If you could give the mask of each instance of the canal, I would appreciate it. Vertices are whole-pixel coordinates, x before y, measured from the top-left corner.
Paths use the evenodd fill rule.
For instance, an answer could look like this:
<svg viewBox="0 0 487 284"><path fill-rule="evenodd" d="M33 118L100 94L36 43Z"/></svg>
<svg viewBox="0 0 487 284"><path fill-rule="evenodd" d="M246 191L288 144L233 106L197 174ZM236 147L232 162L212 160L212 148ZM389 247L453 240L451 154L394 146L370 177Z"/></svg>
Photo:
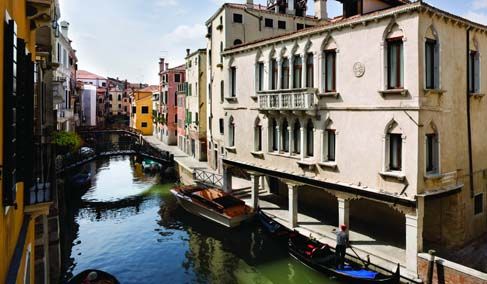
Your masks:
<svg viewBox="0 0 487 284"><path fill-rule="evenodd" d="M62 235L63 244L62 249L65 280L86 269L93 268L104 270L114 275L123 283L301 283L337 283L310 269L288 256L286 246L275 242L266 235L255 221L233 230L229 230L189 214L180 208L168 190L173 186L163 176L144 174L132 157L114 157L91 162L76 172L91 172L91 184L82 189L69 184L69 176L66 181L64 204L66 211Z"/></svg>

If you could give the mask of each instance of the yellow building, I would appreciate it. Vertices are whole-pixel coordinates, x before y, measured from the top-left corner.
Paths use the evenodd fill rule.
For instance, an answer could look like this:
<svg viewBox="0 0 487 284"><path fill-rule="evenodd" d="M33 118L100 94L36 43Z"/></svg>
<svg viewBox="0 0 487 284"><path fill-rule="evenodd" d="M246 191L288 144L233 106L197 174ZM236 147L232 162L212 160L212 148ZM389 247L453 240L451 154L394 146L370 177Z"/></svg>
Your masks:
<svg viewBox="0 0 487 284"><path fill-rule="evenodd" d="M143 135L153 135L153 114L152 116L153 109L153 105L152 96L154 91L157 91L158 87L150 86L149 87L135 91L134 90L133 97L131 119L131 127L141 131Z"/></svg>
<svg viewBox="0 0 487 284"><path fill-rule="evenodd" d="M56 2L52 0L37 1L25 0L0 0L0 70L0 209L0 283L34 283L35 275L35 222L36 218L47 215L51 203L43 199L39 202L35 199L31 199L32 171L29 161L33 161L33 111L28 109L34 106L34 63L36 59L36 29L42 25L50 25Z"/></svg>

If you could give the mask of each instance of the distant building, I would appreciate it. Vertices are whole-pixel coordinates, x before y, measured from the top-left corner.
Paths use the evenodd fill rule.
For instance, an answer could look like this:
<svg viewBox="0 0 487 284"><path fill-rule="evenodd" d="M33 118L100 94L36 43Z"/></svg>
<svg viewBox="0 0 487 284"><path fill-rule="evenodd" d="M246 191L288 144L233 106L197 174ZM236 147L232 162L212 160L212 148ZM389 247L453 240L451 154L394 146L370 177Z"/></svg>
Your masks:
<svg viewBox="0 0 487 284"><path fill-rule="evenodd" d="M178 121L181 121L182 126L184 121L179 117L177 111L178 90L178 86L185 81L185 70L184 65L169 69L169 64L164 62L164 59L161 58L159 62L160 90L161 90L160 103L160 108L157 115L162 114L163 122L156 124L160 134L159 138L165 143L169 145L177 145L178 127Z"/></svg>
<svg viewBox="0 0 487 284"><path fill-rule="evenodd" d="M97 103L97 88L94 86L85 84L82 91L81 102L82 115L81 120L82 125L89 126L97 126L97 115L96 111Z"/></svg>
<svg viewBox="0 0 487 284"><path fill-rule="evenodd" d="M158 88L157 86L150 86L143 89L138 90L133 93L132 110L131 115L130 126L136 129L141 131L143 135L153 135L153 116L152 112L153 108L153 104L152 100L153 92L157 92Z"/></svg>
<svg viewBox="0 0 487 284"><path fill-rule="evenodd" d="M77 59L75 54L75 50L71 47L71 42L68 36L69 23L65 21L60 23L61 31L59 37L55 38L55 43L53 51L53 60L59 65L55 71L55 75L53 84L54 90L54 107L57 112L57 130L74 131L75 125L78 118L74 113L75 101L77 96L76 89L76 69Z"/></svg>
<svg viewBox="0 0 487 284"><path fill-rule="evenodd" d="M199 161L206 161L207 157L207 140L206 135L207 131L206 112L207 108L206 101L207 90L206 65L206 49L200 49L191 53L187 49L186 64L186 83L184 84L185 88L185 117L185 141L184 145L185 151Z"/></svg>
<svg viewBox="0 0 487 284"><path fill-rule="evenodd" d="M106 118L106 114L108 113L110 106L109 102L106 99L107 95L108 81L105 77L86 71L82 70L77 70L77 80L81 82L86 85L92 85L96 87L96 117L97 125L104 125Z"/></svg>

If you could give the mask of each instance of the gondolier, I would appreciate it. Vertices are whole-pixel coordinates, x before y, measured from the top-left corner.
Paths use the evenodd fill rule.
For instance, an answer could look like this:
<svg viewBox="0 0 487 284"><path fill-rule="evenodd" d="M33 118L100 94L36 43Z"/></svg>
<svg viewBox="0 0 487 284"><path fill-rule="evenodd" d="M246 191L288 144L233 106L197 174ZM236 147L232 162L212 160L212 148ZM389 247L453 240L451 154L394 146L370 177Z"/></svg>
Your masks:
<svg viewBox="0 0 487 284"><path fill-rule="evenodd" d="M346 253L346 249L349 245L349 238L347 230L347 226L345 224L341 224L339 232L334 229L334 231L336 235L336 252L335 250L336 256L336 264L338 269L340 269L343 267Z"/></svg>

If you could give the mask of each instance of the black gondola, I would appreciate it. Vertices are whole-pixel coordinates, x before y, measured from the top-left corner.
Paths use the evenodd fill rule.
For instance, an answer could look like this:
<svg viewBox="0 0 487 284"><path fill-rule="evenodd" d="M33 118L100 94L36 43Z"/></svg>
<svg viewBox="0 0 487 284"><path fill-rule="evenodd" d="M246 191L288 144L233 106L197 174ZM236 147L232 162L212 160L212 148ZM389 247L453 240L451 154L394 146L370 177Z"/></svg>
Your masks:
<svg viewBox="0 0 487 284"><path fill-rule="evenodd" d="M106 272L98 270L90 269L91 270L86 270L73 277L73 278L68 281L68 284L82 284L86 283L95 284L119 284L120 282L112 275Z"/></svg>
<svg viewBox="0 0 487 284"><path fill-rule="evenodd" d="M257 215L258 218L263 227L264 227L265 231L275 237L288 237L290 232L290 230L285 227L277 222L275 222L272 218L265 214L262 210L258 210Z"/></svg>
<svg viewBox="0 0 487 284"><path fill-rule="evenodd" d="M318 271L334 277L346 283L369 284L375 283L400 284L400 271L399 264L395 274L387 275L364 268L358 263L347 260L343 268L337 270L335 256L335 250L329 246L308 238L294 231L290 236L289 241L289 251L290 255L311 268Z"/></svg>

